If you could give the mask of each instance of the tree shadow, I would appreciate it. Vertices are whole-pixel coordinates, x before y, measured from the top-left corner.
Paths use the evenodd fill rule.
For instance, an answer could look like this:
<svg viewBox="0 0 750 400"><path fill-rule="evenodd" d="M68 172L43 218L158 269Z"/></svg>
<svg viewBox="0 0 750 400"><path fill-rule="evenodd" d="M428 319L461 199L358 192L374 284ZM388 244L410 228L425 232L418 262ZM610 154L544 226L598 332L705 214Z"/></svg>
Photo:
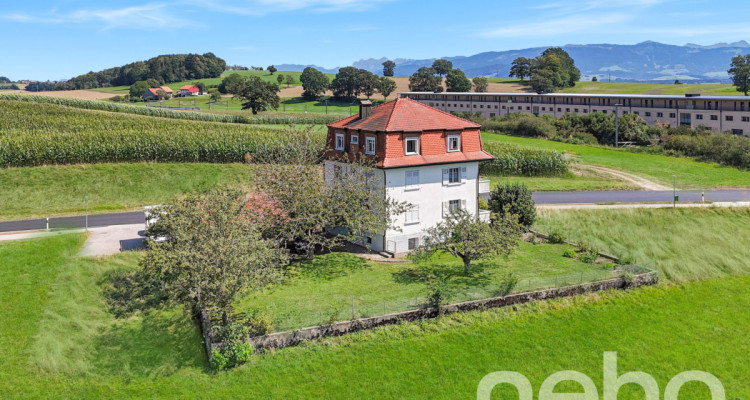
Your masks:
<svg viewBox="0 0 750 400"><path fill-rule="evenodd" d="M174 308L169 310L157 310L141 316L118 321L99 336L94 347L96 352L95 365L98 370L106 374L131 376L135 375L153 377L170 375L186 367L206 369L206 356L201 345L202 341L198 326L183 309Z"/></svg>
<svg viewBox="0 0 750 400"><path fill-rule="evenodd" d="M108 272L99 282L109 310L116 318L123 318L135 313L140 312L144 313L152 309L158 308L167 301L167 297L160 289L160 285L156 282L148 278L140 268L136 270L116 270Z"/></svg>
<svg viewBox="0 0 750 400"><path fill-rule="evenodd" d="M370 263L366 260L360 257L350 254L342 252L334 252L328 254L316 256L314 259L294 262L288 269L288 275L291 277L297 276L314 279L323 280L331 280L343 277L349 275L350 273L366 269L370 267Z"/></svg>
<svg viewBox="0 0 750 400"><path fill-rule="evenodd" d="M474 270L467 275L464 273L463 266L447 263L428 264L419 264L410 268L406 268L392 274L394 282L401 284L413 284L417 283L424 284L440 279L444 279L449 286L462 287L474 287L487 285L491 280L490 276L482 272L478 265L474 265Z"/></svg>

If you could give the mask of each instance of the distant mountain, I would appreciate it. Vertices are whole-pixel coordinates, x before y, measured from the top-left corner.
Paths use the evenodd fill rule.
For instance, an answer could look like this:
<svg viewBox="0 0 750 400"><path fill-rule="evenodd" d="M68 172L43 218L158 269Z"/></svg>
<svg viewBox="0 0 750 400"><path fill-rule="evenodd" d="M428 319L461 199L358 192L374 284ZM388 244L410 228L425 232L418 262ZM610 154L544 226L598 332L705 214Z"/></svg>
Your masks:
<svg viewBox="0 0 750 400"><path fill-rule="evenodd" d="M298 72L302 72L306 67L312 67L324 73L337 73L339 69L338 67L330 69L327 69L319 66L313 65L289 64L282 64L274 66L280 71Z"/></svg>
<svg viewBox="0 0 750 400"><path fill-rule="evenodd" d="M727 74L731 58L735 55L749 53L750 45L745 41L704 46L689 44L682 46L671 45L650 41L630 45L599 44L560 46L569 53L582 73L582 80L590 80L594 75L600 80L650 82L664 82L678 79L684 82L699 83L717 83L730 81ZM470 56L442 57L453 62L454 68L460 68L470 77L481 76L507 78L512 60L518 57L536 57L548 47L537 47L524 49L495 52L485 52ZM408 76L414 73L419 67L431 65L434 59L413 60L401 59L395 61L397 65L395 71L395 76ZM356 67L366 69L377 74L382 74L382 63L386 58L361 60L352 64Z"/></svg>

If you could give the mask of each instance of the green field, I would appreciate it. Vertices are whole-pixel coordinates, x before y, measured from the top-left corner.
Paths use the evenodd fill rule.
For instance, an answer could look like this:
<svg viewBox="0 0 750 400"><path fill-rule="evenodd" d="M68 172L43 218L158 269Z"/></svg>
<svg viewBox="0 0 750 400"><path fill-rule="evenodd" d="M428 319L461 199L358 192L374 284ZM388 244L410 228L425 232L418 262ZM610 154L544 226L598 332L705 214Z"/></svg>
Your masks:
<svg viewBox="0 0 750 400"><path fill-rule="evenodd" d="M342 118L359 112L359 100L353 101L354 102L334 100L330 96L326 96L319 100L307 100L301 97L291 97L281 98L281 102L276 112L281 113L308 113L337 115ZM148 103L144 102L131 103L137 105L156 107L195 107L204 110L209 110L221 113L224 111L237 111L242 110L242 101L234 98L230 95L226 95L217 103L210 103L209 96L198 96L191 98L175 98L157 102ZM250 111L248 110L243 112L247 115ZM379 100L372 99L376 102ZM328 105L326 108L326 101Z"/></svg>
<svg viewBox="0 0 750 400"><path fill-rule="evenodd" d="M246 70L244 71L226 71L222 73L221 77L200 79L170 83L166 85L176 91L182 86L192 84L196 82L203 82L206 86L215 85L219 85L224 77L228 76L234 73L244 76L255 76L259 77L265 81L277 84L277 76L280 74L285 76L290 75L295 78L295 83L291 86L301 86L300 79L301 72L278 71L272 75L267 71L258 71ZM129 93L129 86L116 86L112 87L89 89L104 93L110 93L120 95ZM335 76L335 74L326 74L331 81ZM284 83L279 86L286 88L288 84Z"/></svg>
<svg viewBox="0 0 750 400"><path fill-rule="evenodd" d="M724 187L750 187L750 172L729 167L724 167L717 164L699 162L686 158L631 152L624 149L619 149L582 145L578 145L546 140L489 133L482 133L482 139L486 142L496 142L512 143L524 146L554 150L571 155L573 160L586 164L599 165L623 171L649 179L668 186L672 186L672 175L676 175L677 188L682 189L694 189Z"/></svg>
<svg viewBox="0 0 750 400"><path fill-rule="evenodd" d="M0 193L0 220L45 217L66 214L82 214L86 209L85 196L89 196L89 213L127 210L150 204L159 204L178 195L203 191L218 187L250 187L253 176L253 167L246 164L216 164L194 163L167 164L144 163L118 163L114 164L101 164L15 168L0 169L0 187L4 188Z"/></svg>
<svg viewBox="0 0 750 400"><path fill-rule="evenodd" d="M568 173L558 177L536 177L514 176L483 176L491 181L491 187L495 187L501 184L520 183L526 186L532 191L587 191L610 190L636 190L640 188L632 184L615 179L591 174L586 174L580 175L572 173Z"/></svg>
<svg viewBox="0 0 750 400"><path fill-rule="evenodd" d="M750 322L746 307L750 300L750 279L746 276L723 278L675 286L640 289L633 292L610 292L521 306L516 310L498 309L451 316L432 321L394 326L255 356L251 363L228 372L213 374L206 371L199 330L182 310L169 307L116 319L107 306L106 288L133 265L138 254L124 254L109 258L79 259L74 256L83 242L83 235L65 235L51 238L0 244L0 291L4 322L0 328L0 344L5 349L0 369L0 397L7 398L431 398L441 399L474 398L479 380L492 371L516 371L528 377L536 391L547 376L561 370L577 370L589 375L601 391L603 351L618 351L618 373L639 370L653 375L663 391L667 381L680 372L696 369L714 373L726 387L728 399L750 398L750 386L747 382L750 346L745 333ZM680 398L695 400L709 399L706 388L691 382L683 387ZM631 385L622 387L619 399L642 399L642 391ZM512 398L508 387L498 387L497 398ZM561 389L575 391L576 386L562 385Z"/></svg>
<svg viewBox="0 0 750 400"><path fill-rule="evenodd" d="M742 95L742 92L737 92L734 86L730 84L686 84L676 85L672 83L635 83L613 82L598 82L582 81L577 83L574 87L560 90L561 93L615 94L638 94L661 95L683 95L689 93L693 94L712 95Z"/></svg>

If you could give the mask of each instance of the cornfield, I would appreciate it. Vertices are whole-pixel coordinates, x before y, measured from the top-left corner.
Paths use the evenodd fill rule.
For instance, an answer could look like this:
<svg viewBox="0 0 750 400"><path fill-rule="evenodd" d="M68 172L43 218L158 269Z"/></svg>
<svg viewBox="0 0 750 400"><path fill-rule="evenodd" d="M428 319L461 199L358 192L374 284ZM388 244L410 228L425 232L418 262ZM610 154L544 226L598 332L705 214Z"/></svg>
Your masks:
<svg viewBox="0 0 750 400"><path fill-rule="evenodd" d="M18 101L37 104L51 104L83 109L132 114L154 117L199 121L229 123L256 124L326 124L338 120L342 116L329 116L325 115L266 113L259 115L222 114L188 111L182 111L121 104L111 102L87 100L70 98L60 98L44 96L12 94L0 94L0 101Z"/></svg>
<svg viewBox="0 0 750 400"><path fill-rule="evenodd" d="M0 102L0 167L16 167L55 164L110 162L200 162L227 163L248 161L259 162L284 159L288 155L301 153L316 154L324 147L325 133L307 130L298 130L282 127L267 127L208 122L173 120L125 114L112 113L66 107L55 104L55 100L61 100L62 104L70 99L50 99L50 103L8 100Z"/></svg>
<svg viewBox="0 0 750 400"><path fill-rule="evenodd" d="M515 145L496 143L486 143L483 148L496 157L494 160L482 163L480 166L480 173L488 175L544 176L552 176L565 174L568 170L568 163L560 153L550 150L544 150L528 148Z"/></svg>

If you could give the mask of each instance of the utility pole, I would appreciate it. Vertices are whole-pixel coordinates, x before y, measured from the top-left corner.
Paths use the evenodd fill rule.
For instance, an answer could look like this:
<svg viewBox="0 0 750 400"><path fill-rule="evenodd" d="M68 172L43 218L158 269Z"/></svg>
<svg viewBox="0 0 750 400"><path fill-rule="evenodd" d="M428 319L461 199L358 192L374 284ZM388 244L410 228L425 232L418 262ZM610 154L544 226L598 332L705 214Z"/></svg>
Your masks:
<svg viewBox="0 0 750 400"><path fill-rule="evenodd" d="M623 104L615 104L615 147L617 148L619 145L619 126L618 122L619 114L619 107Z"/></svg>
<svg viewBox="0 0 750 400"><path fill-rule="evenodd" d="M676 208L676 203L677 199L676 192L676 175L673 175L673 208Z"/></svg>

